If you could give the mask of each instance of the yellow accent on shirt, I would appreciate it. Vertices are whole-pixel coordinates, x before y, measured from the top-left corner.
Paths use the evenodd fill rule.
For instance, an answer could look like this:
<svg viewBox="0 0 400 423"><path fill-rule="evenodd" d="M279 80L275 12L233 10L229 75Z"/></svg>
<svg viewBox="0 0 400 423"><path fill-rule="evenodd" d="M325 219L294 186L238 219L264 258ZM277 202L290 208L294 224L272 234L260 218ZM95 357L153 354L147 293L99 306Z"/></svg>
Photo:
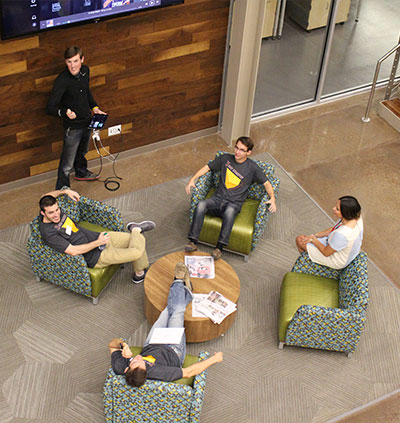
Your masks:
<svg viewBox="0 0 400 423"><path fill-rule="evenodd" d="M151 355L148 356L142 357L144 361L145 360L151 363L155 363L156 359Z"/></svg>
<svg viewBox="0 0 400 423"><path fill-rule="evenodd" d="M71 230L74 232L78 232L78 229L72 220L68 217L67 217L63 225L62 226L65 230L67 227L71 227Z"/></svg>
<svg viewBox="0 0 400 423"><path fill-rule="evenodd" d="M240 178L233 173L230 169L226 169L225 184L226 188L229 189L237 187L240 184L241 180Z"/></svg>

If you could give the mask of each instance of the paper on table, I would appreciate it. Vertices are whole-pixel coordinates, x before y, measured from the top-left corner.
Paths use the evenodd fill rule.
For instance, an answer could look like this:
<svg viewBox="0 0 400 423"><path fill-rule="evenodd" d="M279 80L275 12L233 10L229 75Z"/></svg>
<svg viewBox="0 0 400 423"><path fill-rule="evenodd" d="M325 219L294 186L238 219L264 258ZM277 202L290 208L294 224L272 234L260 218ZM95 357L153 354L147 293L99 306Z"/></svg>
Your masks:
<svg viewBox="0 0 400 423"><path fill-rule="evenodd" d="M179 344L181 341L184 332L184 328L155 328L152 336L150 340L150 344Z"/></svg>
<svg viewBox="0 0 400 423"><path fill-rule="evenodd" d="M192 317L207 317L205 314L200 312L197 308L198 304L206 298L207 298L208 294L194 293L192 293L193 298L192 303Z"/></svg>

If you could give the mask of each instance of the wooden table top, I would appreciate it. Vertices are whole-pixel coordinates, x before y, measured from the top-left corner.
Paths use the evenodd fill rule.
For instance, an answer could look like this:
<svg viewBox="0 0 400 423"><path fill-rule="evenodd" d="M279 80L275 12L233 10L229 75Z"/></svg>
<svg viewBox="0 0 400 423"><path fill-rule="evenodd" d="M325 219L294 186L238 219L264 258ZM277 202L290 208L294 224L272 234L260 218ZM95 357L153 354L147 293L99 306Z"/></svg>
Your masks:
<svg viewBox="0 0 400 423"><path fill-rule="evenodd" d="M151 266L146 275L144 283L145 294L148 301L160 312L166 307L167 303L169 288L173 281L175 267L178 262L184 262L184 256L210 256L206 253L197 251L192 253L188 253L181 251L169 254L159 259ZM237 304L240 292L240 282L236 273L230 265L221 259L215 262L215 279L195 278L191 278L193 289L193 293L208 293L213 290L217 291L230 300ZM186 308L185 317L185 321L193 321L210 320L205 317L192 317L192 305L190 302Z"/></svg>

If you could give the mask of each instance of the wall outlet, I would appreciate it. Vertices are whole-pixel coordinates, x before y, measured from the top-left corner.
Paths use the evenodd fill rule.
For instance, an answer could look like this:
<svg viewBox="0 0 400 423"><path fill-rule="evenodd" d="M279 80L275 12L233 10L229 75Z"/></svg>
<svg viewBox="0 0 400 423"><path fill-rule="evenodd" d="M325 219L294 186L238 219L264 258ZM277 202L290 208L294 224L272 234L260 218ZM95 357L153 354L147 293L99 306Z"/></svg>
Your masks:
<svg viewBox="0 0 400 423"><path fill-rule="evenodd" d="M114 125L116 126L109 127L108 130L108 136L112 136L116 135L121 134L122 130L121 125Z"/></svg>

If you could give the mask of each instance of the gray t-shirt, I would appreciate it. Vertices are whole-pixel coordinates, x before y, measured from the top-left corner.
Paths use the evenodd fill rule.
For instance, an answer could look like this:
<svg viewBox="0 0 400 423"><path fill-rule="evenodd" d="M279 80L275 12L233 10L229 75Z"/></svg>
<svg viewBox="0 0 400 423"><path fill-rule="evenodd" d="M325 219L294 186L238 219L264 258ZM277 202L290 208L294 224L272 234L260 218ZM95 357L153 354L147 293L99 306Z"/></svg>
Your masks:
<svg viewBox="0 0 400 423"><path fill-rule="evenodd" d="M88 243L98 239L99 233L81 227L77 224L63 212L61 212L60 221L59 223L44 223L41 218L39 225L41 236L44 243L59 252L64 253L70 244L73 245L79 245ZM95 247L94 249L84 254L83 255L89 268L93 268L96 264L102 251Z"/></svg>
<svg viewBox="0 0 400 423"><path fill-rule="evenodd" d="M251 184L255 182L262 184L264 184L268 179L261 168L251 159L247 159L242 163L237 163L233 154L224 154L214 159L208 166L214 172L221 170L220 181L216 191L215 196L228 201L241 207L243 203L246 199L248 190Z"/></svg>
<svg viewBox="0 0 400 423"><path fill-rule="evenodd" d="M175 352L169 346L162 344L149 344L142 349L141 354L145 361L147 372L147 379L158 380L168 382L182 378L182 370L179 358ZM117 374L123 375L125 368L129 366L130 359L124 358L120 349L112 353L111 358L111 364L114 371ZM150 356L151 356L150 361L145 358Z"/></svg>

